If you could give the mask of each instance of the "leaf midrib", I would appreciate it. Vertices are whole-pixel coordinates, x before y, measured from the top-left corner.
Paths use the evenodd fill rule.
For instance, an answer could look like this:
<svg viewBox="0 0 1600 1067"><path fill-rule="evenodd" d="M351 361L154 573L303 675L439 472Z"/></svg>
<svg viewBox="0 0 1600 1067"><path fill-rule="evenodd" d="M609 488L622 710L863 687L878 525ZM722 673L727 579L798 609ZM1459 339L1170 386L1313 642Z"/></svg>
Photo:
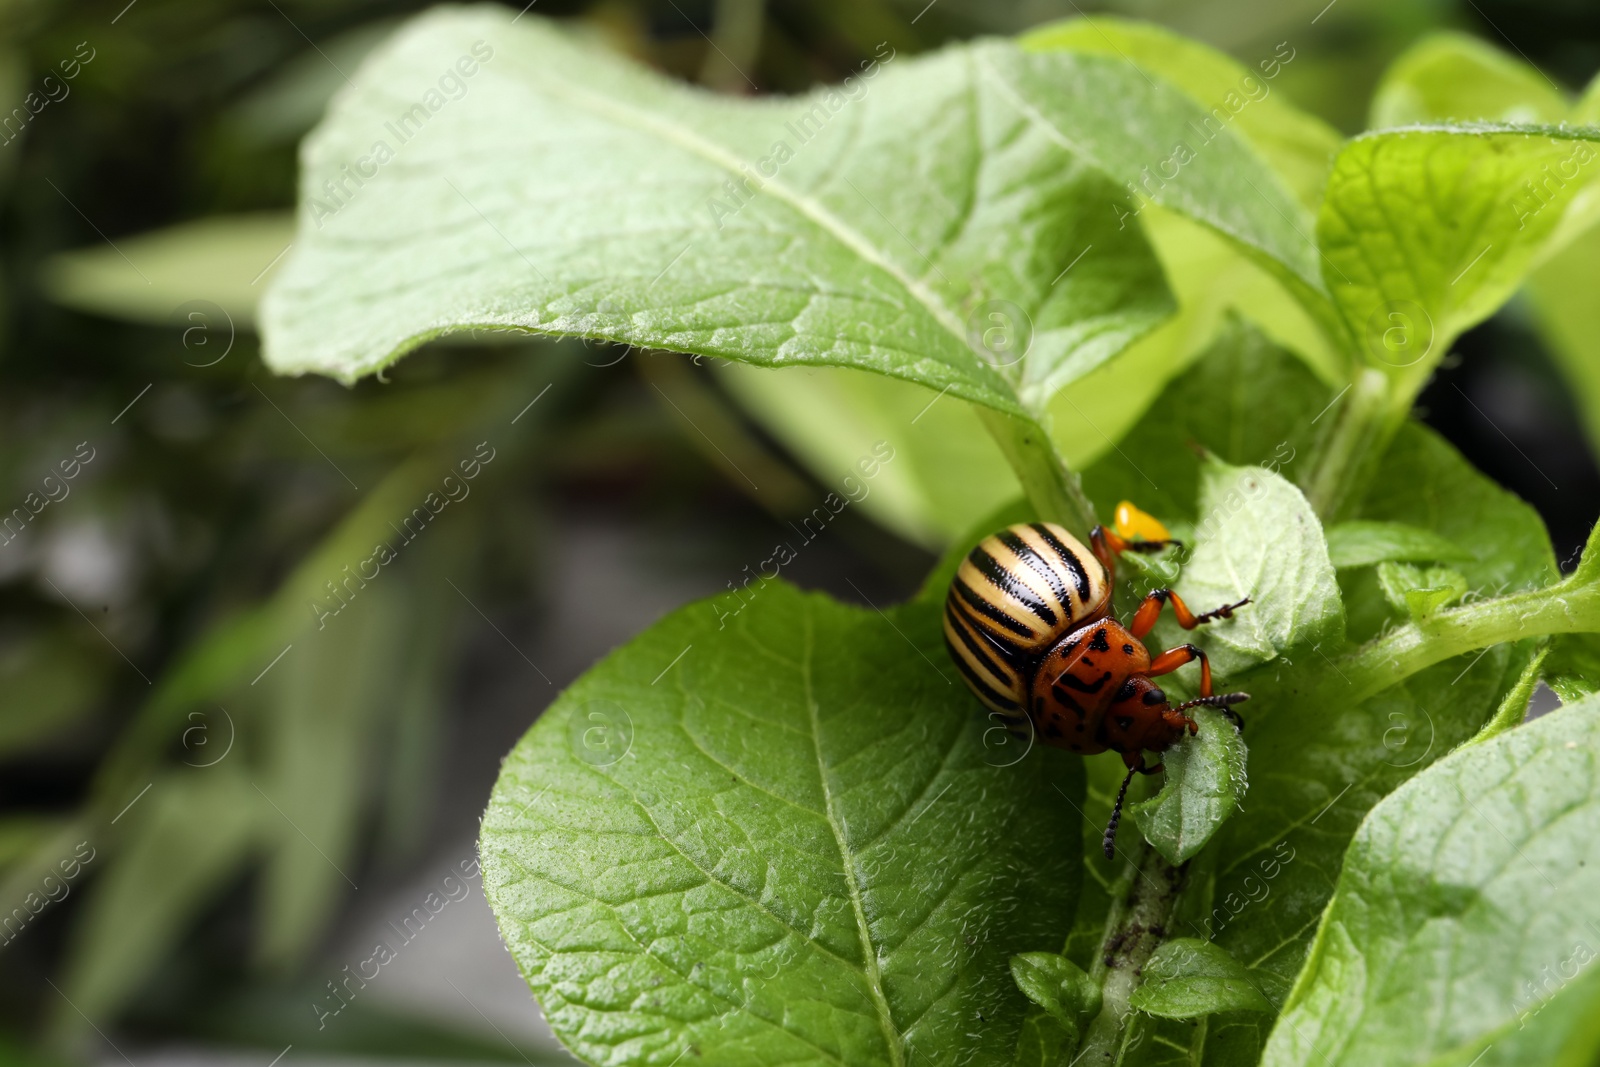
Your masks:
<svg viewBox="0 0 1600 1067"><path fill-rule="evenodd" d="M824 802L824 812L828 826L835 839L855 919L862 952L864 977L877 1013L891 1063L896 1067L904 1067L899 1029L895 1025L883 988L883 980L869 926L866 918L854 864L839 820L836 816L830 778L821 748L821 726L813 687L814 623L812 613L807 609L804 613L805 639L801 667L801 674L804 690L803 695L811 727L813 745Z"/></svg>
<svg viewBox="0 0 1600 1067"><path fill-rule="evenodd" d="M955 339L963 351L971 352L963 324L946 303L933 291L899 267L861 233L816 200L785 184L779 174L767 179L756 193L769 193L802 214L864 262L888 274ZM652 113L569 84L554 81L532 71L530 76L555 96L562 97L595 115L662 139L714 165L732 177L742 177L741 160L735 154L691 128L670 122Z"/></svg>

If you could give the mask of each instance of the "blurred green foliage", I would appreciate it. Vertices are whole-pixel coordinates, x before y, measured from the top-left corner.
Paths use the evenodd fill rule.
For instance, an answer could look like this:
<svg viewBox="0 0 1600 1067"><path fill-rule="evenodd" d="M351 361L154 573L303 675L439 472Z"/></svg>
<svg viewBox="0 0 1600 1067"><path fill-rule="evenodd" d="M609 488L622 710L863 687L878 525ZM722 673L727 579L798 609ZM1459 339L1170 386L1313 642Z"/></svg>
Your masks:
<svg viewBox="0 0 1600 1067"><path fill-rule="evenodd" d="M0 548L0 924L85 840L96 853L68 894L0 946L0 1060L38 1044L81 1053L87 1033L142 1014L178 1031L255 1044L277 1041L276 1004L363 873L402 864L425 837L458 617L536 597L543 512L559 485L633 483L647 470L663 499L699 493L728 455L771 472L766 506L779 515L805 511L813 476L858 455L874 420L922 408L924 393L889 381L837 389L844 371L820 371L787 396L742 367L716 374L633 358L605 376L584 369L611 362L580 345L487 336L404 362L386 378L345 389L322 380L275 380L259 363L254 303L291 238L297 144L366 53L421 4L370 0L113 0L81 6L17 0L0 5L0 113L37 92L53 97L0 152L0 362L0 507L29 512L25 530ZM983 33L1011 33L1079 10L1072 0L988 4L977 0L726 3L573 0L539 7L668 72L729 91L794 91L843 75L884 41L909 53ZM1300 52L1278 83L1284 96L1348 133L1367 124L1359 108L1391 59L1430 28L1490 33L1476 4L1343 0L1317 17L1265 0L1126 0L1115 11L1156 21L1250 61L1288 38ZM1222 288L1243 299L1271 282L1211 236L1152 207L1148 227L1179 298L1181 315L1081 385L1101 402L1087 413L1064 394L1052 413L1069 459L1084 465L1108 453L1167 383L1143 368L1192 362L1227 320ZM866 506L874 519L911 543L939 548L1015 491L998 452L941 453L972 413L943 405ZM472 490L368 581L341 583L484 440L498 451ZM1561 284L1578 273L1551 262L1533 297L1565 365L1593 369L1592 307ZM212 1013L155 1006L150 979L244 943L221 992L190 982ZM343 1030L346 1051L496 1055L457 1036L421 1034L401 1045L388 1022ZM1574 86L1594 66L1593 33L1568 35L1537 56ZM1262 323L1330 378L1309 322ZM47 482L83 441L95 454L62 495ZM1560 97L1518 69L1499 72L1547 111ZM1426 93L1382 96L1386 116L1427 111ZM247 935L217 918L219 903L248 908ZM794 418L794 404L825 406L830 425ZM350 606L320 623L313 602L331 606L343 588ZM63 64L92 50L61 96ZM682 427L685 405L716 442ZM628 367L645 366L652 388L639 388ZM553 382L551 397L510 423ZM1562 255L1595 257L1584 242Z"/></svg>

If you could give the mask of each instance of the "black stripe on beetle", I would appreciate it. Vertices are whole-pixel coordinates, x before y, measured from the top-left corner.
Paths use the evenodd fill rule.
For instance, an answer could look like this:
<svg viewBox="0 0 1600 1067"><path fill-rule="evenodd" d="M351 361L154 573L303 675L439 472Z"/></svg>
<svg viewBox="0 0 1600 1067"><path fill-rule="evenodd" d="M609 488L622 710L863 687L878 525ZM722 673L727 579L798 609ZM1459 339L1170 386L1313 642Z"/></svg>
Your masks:
<svg viewBox="0 0 1600 1067"><path fill-rule="evenodd" d="M1089 596L1090 584L1086 569L1076 553L1060 541L1046 524L1034 523L1029 527L1040 535L1061 558L1064 565L1071 575L1078 590L1080 602L1086 602Z"/></svg>
<svg viewBox="0 0 1600 1067"><path fill-rule="evenodd" d="M971 655L971 658L984 668L996 679L1003 680L1015 678L1017 672L1008 665L994 660L988 653L969 633L970 626L961 625L961 621L952 608L947 605L947 612L953 623L952 628Z"/></svg>
<svg viewBox="0 0 1600 1067"><path fill-rule="evenodd" d="M995 558L980 546L971 553L969 560L994 587L1011 599L1017 601L1045 622L1053 626L1058 622L1057 616L1040 596L1019 577L1003 568Z"/></svg>
<svg viewBox="0 0 1600 1067"><path fill-rule="evenodd" d="M997 536L999 541L1016 554L1018 560L1047 582L1057 605L1063 609L1063 614L1070 615L1071 603L1068 591L1059 571L1031 545L1014 533L1008 531Z"/></svg>
<svg viewBox="0 0 1600 1067"><path fill-rule="evenodd" d="M970 609L1021 638L1030 640L1038 638L1036 633L972 589L964 580L957 578L952 587L952 592L958 594ZM991 627L983 627L986 633L994 633Z"/></svg>

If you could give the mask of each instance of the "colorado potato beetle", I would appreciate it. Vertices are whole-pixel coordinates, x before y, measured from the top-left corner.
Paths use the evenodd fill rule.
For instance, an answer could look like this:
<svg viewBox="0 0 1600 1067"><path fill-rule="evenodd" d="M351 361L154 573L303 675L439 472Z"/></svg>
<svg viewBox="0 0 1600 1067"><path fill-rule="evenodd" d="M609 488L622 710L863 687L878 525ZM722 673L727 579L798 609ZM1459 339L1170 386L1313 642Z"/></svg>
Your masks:
<svg viewBox="0 0 1600 1067"><path fill-rule="evenodd" d="M1167 603L1185 630L1232 616L1249 598L1197 615L1169 588L1146 595L1126 627L1111 614L1116 555L1126 551L1153 552L1175 543L1158 521L1123 501L1112 529L1097 525L1090 533L1091 552L1061 525L1041 522L1014 525L980 542L960 565L945 602L943 629L948 650L973 693L1011 730L1030 728L1038 742L1086 755L1115 750L1127 767L1102 844L1110 860L1125 795L1134 773L1157 774L1164 765L1145 766L1144 752L1164 752L1187 731L1196 734L1199 726L1183 712L1200 705L1223 709L1239 726L1239 718L1228 706L1249 699L1246 693L1213 694L1209 661L1202 650L1189 643L1152 656L1143 643ZM1173 706L1153 679L1198 659L1200 666L1200 697Z"/></svg>

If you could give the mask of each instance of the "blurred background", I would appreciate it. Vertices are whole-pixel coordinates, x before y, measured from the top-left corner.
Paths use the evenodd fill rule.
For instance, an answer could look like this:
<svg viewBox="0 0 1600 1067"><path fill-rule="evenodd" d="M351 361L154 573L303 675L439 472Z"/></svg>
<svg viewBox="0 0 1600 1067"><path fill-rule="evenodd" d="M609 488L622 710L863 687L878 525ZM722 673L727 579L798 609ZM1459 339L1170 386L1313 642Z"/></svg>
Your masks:
<svg viewBox="0 0 1600 1067"><path fill-rule="evenodd" d="M469 338L432 346L351 390L321 379L276 379L260 365L252 308L292 238L297 144L365 53L422 4L395 0L120 0L79 4L0 2L0 112L40 99L0 128L0 508L0 624L0 1063L289 1063L342 1058L565 1063L499 941L475 873L476 824L502 757L553 696L591 663L677 605L739 585L794 518L815 508L857 456L852 410L819 407L821 428L787 418L765 372L736 374L679 357L580 344ZM793 92L843 77L887 41L902 55L1090 11L1152 19L1251 62L1287 39L1297 51L1275 88L1346 134L1363 129L1371 89L1392 58L1428 31L1457 28L1525 57L1575 93L1600 69L1600 8L1575 0L1126 0L1116 4L1047 0L662 0L538 1L532 15L559 18L675 76L727 92ZM1535 316L1522 298L1466 337L1422 400L1422 415L1484 471L1540 509L1568 568L1600 501L1596 461ZM922 452L920 476L903 461L789 568L786 578L854 602L899 600L913 591L946 538L1013 490L991 465ZM332 584L462 457L493 457L380 583ZM297 644L315 603L328 612L319 640Z"/></svg>

